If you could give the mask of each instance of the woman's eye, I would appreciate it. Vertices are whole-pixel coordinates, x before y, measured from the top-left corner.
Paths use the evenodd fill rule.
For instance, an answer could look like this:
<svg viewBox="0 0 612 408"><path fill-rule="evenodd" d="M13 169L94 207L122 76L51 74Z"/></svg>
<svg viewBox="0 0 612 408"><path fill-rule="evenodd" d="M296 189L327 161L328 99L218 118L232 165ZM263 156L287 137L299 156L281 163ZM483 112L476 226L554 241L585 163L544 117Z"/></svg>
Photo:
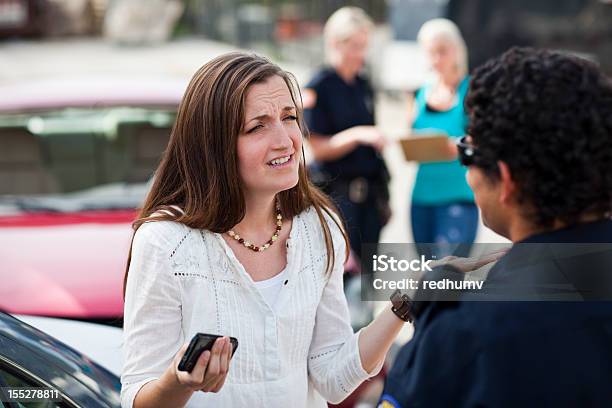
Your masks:
<svg viewBox="0 0 612 408"><path fill-rule="evenodd" d="M297 120L297 117L293 115L289 115L291 116L288 116L284 119L286 120L293 121Z"/></svg>
<svg viewBox="0 0 612 408"><path fill-rule="evenodd" d="M252 128L246 132L248 134L252 133L263 127L263 125L259 124L261 125L258 125Z"/></svg>

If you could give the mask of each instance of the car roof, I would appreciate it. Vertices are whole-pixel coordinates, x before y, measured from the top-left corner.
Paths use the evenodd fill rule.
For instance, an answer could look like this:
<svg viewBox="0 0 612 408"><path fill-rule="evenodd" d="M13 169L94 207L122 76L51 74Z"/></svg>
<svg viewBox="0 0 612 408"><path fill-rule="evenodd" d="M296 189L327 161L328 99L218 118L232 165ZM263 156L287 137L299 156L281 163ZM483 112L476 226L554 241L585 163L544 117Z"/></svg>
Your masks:
<svg viewBox="0 0 612 408"><path fill-rule="evenodd" d="M80 77L60 77L25 81L0 85L0 113L37 111L73 107L101 107L124 106L165 107L176 108L181 100L187 85L186 79L171 77L82 76Z"/></svg>
<svg viewBox="0 0 612 408"><path fill-rule="evenodd" d="M123 329L109 325L70 319L41 316L19 315L13 314L16 318L46 333L60 341L84 354L91 360L120 377L123 366L123 355L122 351L123 335Z"/></svg>
<svg viewBox="0 0 612 408"><path fill-rule="evenodd" d="M83 406L103 406L118 407L120 403L120 382L118 377L89 359L85 356L61 342L8 314L0 312L0 362L8 360L11 364L26 370L32 375L44 381L62 391L73 401Z"/></svg>

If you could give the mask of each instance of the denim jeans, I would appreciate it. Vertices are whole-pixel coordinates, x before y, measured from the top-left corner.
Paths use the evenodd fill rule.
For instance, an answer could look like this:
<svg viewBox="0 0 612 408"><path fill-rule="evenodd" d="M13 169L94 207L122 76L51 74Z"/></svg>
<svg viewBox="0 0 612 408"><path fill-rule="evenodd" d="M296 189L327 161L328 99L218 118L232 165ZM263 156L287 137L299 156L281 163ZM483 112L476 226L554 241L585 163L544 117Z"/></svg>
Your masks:
<svg viewBox="0 0 612 408"><path fill-rule="evenodd" d="M449 255L465 257L469 255L470 250L476 236L478 225L478 209L474 203L455 203L446 205L424 205L412 204L411 209L411 218L413 235L419 255L439 258ZM421 245L430 243L434 245Z"/></svg>

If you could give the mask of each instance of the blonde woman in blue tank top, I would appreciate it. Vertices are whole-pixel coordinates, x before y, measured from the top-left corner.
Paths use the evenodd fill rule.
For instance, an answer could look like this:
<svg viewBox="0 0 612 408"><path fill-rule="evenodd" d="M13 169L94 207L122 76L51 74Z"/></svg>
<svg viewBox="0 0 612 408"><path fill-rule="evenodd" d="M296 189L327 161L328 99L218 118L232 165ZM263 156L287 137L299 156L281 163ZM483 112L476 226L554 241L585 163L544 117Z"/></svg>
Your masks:
<svg viewBox="0 0 612 408"><path fill-rule="evenodd" d="M412 230L415 243L435 243L435 247L424 245L417 245L419 252L426 255L431 255L433 250L439 256L454 254L460 256L467 256L476 235L478 223L478 212L474 202L473 194L465 179L466 169L460 165L458 159L449 161L428 163L420 163L412 193L411 210L411 218ZM468 121L464 108L463 102L469 86L469 78L467 74L467 53L465 43L456 25L447 19L435 19L427 22L421 27L418 36L419 43L423 49L431 66L433 77L415 93L412 128L414 133L442 133L448 135L451 148L455 147L453 142L465 135ZM442 244L462 244L446 246Z"/></svg>

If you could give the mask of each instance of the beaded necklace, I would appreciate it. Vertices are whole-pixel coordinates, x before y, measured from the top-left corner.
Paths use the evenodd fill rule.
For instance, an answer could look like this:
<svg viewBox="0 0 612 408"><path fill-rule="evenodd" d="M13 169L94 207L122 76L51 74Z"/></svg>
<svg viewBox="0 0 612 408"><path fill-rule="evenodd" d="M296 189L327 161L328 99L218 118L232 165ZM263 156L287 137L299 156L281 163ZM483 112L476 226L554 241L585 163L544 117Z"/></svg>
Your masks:
<svg viewBox="0 0 612 408"><path fill-rule="evenodd" d="M276 229L274 233L270 239L265 243L263 245L257 246L250 242L251 241L246 240L233 230L228 230L228 235L243 245L247 248L255 252L262 252L269 248L278 238L280 232L282 228L282 216L281 211L279 206L277 206L276 211Z"/></svg>

